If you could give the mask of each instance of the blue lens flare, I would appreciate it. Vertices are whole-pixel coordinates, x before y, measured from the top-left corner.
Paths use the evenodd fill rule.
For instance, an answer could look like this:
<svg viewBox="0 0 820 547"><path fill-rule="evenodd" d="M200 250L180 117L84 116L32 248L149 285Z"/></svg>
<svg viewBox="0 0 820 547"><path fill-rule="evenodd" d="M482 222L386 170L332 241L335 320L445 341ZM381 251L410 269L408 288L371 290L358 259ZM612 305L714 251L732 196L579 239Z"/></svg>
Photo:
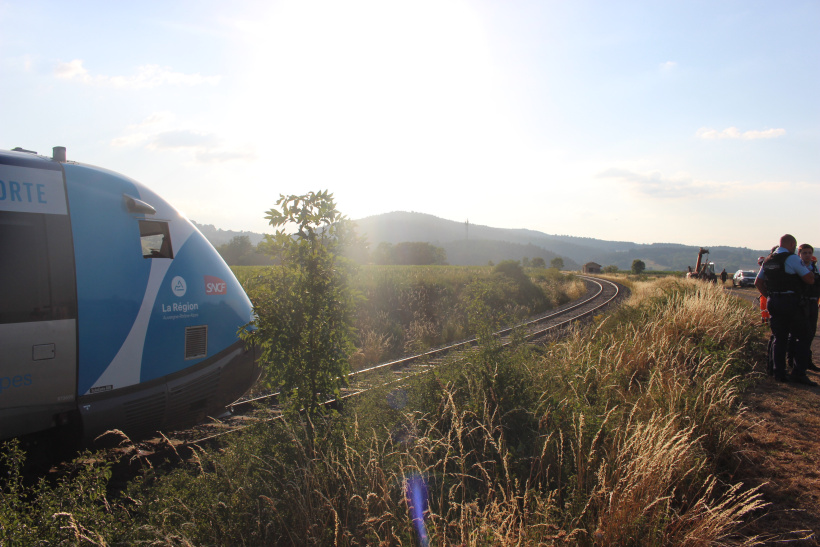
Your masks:
<svg viewBox="0 0 820 547"><path fill-rule="evenodd" d="M408 395L405 389L400 388L394 390L387 395L387 402L393 409L400 410L407 406L408 400Z"/></svg>
<svg viewBox="0 0 820 547"><path fill-rule="evenodd" d="M429 543L424 520L424 515L427 510L427 485L425 480L420 474L413 474L407 478L406 485L406 489L411 517L419 538L419 544L423 547L427 547Z"/></svg>

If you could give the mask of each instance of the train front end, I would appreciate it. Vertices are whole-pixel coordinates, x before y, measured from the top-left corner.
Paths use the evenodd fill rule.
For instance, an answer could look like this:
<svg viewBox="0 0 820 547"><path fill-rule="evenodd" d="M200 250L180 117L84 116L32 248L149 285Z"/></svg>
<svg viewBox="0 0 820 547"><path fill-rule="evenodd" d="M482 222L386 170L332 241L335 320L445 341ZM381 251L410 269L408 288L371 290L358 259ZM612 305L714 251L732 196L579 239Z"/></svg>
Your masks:
<svg viewBox="0 0 820 547"><path fill-rule="evenodd" d="M21 152L0 152L0 176L7 193L0 195L0 283L13 288L13 305L0 308L0 377L8 377L10 388L0 393L0 438L6 438L66 423L80 425L87 440L115 428L134 438L186 426L219 414L250 388L258 374L253 353L238 338L237 331L252 319L252 305L228 266L192 223L147 187L122 175L100 168L67 161L56 152L52 159Z"/></svg>

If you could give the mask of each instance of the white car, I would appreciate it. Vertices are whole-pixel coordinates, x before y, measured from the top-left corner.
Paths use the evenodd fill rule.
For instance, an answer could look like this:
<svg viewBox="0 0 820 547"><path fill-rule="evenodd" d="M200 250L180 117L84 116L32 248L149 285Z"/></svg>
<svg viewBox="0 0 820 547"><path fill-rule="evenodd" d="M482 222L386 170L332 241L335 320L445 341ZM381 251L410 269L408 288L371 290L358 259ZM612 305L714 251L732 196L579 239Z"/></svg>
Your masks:
<svg viewBox="0 0 820 547"><path fill-rule="evenodd" d="M757 272L752 270L738 270L734 275L732 279L733 287L754 286L754 282L757 274Z"/></svg>

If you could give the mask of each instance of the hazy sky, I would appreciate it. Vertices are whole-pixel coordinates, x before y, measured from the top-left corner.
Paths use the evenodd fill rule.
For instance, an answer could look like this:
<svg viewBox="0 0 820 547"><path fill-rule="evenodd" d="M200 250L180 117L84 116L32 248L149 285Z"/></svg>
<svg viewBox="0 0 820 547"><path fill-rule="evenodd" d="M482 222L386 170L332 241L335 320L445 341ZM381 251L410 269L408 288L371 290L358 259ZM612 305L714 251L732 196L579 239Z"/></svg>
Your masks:
<svg viewBox="0 0 820 547"><path fill-rule="evenodd" d="M460 222L615 240L768 248L785 232L820 246L820 4L817 0L757 1L411 0L82 2L0 1L0 148L24 147L49 156L53 146L66 146L69 159L109 168L146 183L192 219L226 229L269 231L263 215L281 195L330 189L343 213L353 219L394 211L417 211Z"/></svg>

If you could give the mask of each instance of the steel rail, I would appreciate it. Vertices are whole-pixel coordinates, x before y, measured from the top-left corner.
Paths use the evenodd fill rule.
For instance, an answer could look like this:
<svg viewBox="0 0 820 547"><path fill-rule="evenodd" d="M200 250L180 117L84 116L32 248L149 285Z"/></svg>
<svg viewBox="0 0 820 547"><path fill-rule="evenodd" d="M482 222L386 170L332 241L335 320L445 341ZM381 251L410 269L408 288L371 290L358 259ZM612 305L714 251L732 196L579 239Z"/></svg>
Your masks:
<svg viewBox="0 0 820 547"><path fill-rule="evenodd" d="M586 276L578 276L593 286L592 293L581 300L570 303L510 327L499 330L493 335L503 339L518 329L527 329L524 339L531 341L543 338L587 317L612 303L621 293L620 286L608 280ZM422 353L397 359L351 373L348 377L354 383L364 384L360 389L350 384L338 400L344 400L361 395L371 390L399 384L414 376L428 372L432 369L445 363L431 365L431 360L443 357L448 354L462 352L478 343L478 337L472 338L426 351ZM228 406L232 415L241 416L244 410L262 405L274 408L278 393L261 396ZM189 441L183 441L184 446L210 442L218 438L244 429L247 425L242 425ZM386 373L392 378L370 385L362 379L379 376ZM279 414L271 417L260 418L264 421L279 419ZM330 399L323 404L334 405L337 399ZM462 359L454 358L445 364L449 365ZM503 346L509 345L511 340L502 341ZM605 286L612 294L604 294ZM268 412L276 412L269 407Z"/></svg>

